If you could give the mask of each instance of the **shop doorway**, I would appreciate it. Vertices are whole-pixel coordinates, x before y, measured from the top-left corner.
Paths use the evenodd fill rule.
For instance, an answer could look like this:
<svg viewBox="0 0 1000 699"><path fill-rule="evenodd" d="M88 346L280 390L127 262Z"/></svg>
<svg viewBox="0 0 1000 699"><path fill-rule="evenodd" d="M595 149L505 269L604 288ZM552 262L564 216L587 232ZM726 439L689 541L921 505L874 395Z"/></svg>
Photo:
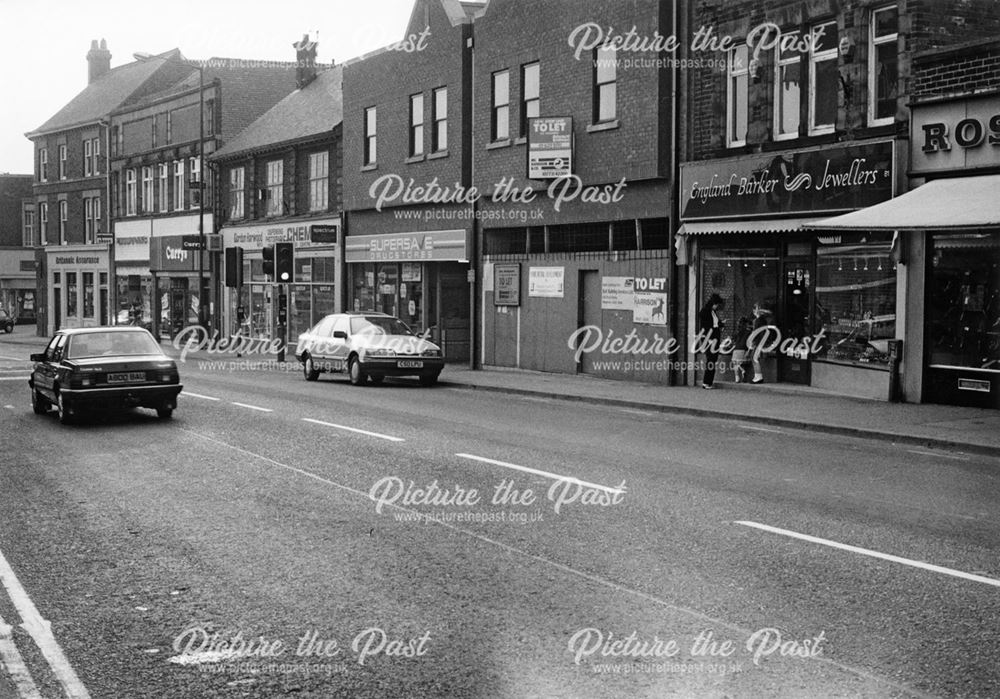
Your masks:
<svg viewBox="0 0 1000 699"><path fill-rule="evenodd" d="M599 272L595 270L580 270L579 275L579 320L578 327L592 326L601 327L601 280ZM581 357L577 369L581 373L595 373L592 353L584 353Z"/></svg>
<svg viewBox="0 0 1000 699"><path fill-rule="evenodd" d="M807 348L811 329L814 277L812 258L802 257L788 257L783 262L781 305L778 317L778 326L781 333L781 343L786 347L793 342L796 348ZM809 355L807 350L778 349L778 381L796 384L809 385L811 380Z"/></svg>

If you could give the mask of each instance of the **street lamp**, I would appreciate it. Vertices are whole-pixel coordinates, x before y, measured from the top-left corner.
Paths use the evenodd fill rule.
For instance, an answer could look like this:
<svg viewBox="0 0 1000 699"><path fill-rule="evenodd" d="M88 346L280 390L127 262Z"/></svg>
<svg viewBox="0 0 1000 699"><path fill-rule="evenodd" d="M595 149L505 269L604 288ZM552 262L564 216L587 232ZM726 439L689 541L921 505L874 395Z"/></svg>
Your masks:
<svg viewBox="0 0 1000 699"><path fill-rule="evenodd" d="M204 328L206 324L206 300L208 295L206 291L204 263L206 250L206 243L204 227L204 179L206 167L204 156L204 67L195 63L170 59L143 52L133 53L134 58L139 61L147 61L158 58L164 62L184 65L198 71L199 79L199 132L198 151L199 173L198 187L199 193L199 214L198 231L199 241L198 280L199 324Z"/></svg>

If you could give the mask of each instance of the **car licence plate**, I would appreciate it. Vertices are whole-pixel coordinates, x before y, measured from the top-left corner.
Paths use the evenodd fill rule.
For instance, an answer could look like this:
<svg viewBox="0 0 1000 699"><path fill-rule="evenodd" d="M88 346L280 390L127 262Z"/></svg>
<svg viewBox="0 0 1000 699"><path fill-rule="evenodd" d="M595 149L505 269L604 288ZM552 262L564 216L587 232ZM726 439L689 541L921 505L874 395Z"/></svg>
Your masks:
<svg viewBox="0 0 1000 699"><path fill-rule="evenodd" d="M414 360L400 360L398 363L398 368L423 368L423 362Z"/></svg>
<svg viewBox="0 0 1000 699"><path fill-rule="evenodd" d="M120 373L109 373L107 377L107 383L123 383L145 381L146 377L145 372L122 372Z"/></svg>

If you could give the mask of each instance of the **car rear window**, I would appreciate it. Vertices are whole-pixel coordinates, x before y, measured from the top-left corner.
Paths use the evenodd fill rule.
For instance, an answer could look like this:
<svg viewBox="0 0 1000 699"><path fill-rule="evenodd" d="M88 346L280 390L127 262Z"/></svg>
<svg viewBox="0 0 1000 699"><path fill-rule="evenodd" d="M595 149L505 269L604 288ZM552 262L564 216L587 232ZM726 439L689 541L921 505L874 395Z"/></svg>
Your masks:
<svg viewBox="0 0 1000 699"><path fill-rule="evenodd" d="M160 348L148 333L141 332L131 332L110 331L106 332L90 332L72 336L70 340L67 356L71 358L81 358L103 356L132 355L161 354Z"/></svg>

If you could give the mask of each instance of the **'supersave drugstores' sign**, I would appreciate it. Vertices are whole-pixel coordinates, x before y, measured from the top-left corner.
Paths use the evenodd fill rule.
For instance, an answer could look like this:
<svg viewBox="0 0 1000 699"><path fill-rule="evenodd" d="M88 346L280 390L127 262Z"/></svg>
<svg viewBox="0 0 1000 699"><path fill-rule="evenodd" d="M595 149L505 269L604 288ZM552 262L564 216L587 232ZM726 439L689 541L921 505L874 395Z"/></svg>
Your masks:
<svg viewBox="0 0 1000 699"><path fill-rule="evenodd" d="M779 215L796 213L813 214L856 210L888 200L893 196L894 158L892 140L857 145L828 147L816 149L755 154L731 159L686 163L681 166L681 192L682 220L689 220Z"/></svg>

